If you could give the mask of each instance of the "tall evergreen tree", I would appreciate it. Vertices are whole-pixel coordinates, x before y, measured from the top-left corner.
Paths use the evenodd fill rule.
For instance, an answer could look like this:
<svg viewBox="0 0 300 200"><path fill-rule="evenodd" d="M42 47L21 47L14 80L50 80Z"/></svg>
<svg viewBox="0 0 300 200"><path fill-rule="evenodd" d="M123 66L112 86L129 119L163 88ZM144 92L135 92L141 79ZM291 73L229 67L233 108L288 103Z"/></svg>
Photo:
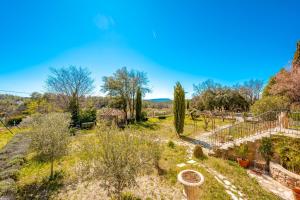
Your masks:
<svg viewBox="0 0 300 200"><path fill-rule="evenodd" d="M187 104L186 107L188 111L190 107L190 102L191 101L187 100Z"/></svg>
<svg viewBox="0 0 300 200"><path fill-rule="evenodd" d="M76 97L76 94L73 94L71 100L70 98L69 106L69 110L71 114L71 126L73 127L78 126L80 125L79 112L80 112L79 103Z"/></svg>
<svg viewBox="0 0 300 200"><path fill-rule="evenodd" d="M184 129L185 111L186 107L185 100L185 93L183 88L179 82L177 82L175 87L174 88L174 100L173 104L174 118L174 124L176 131L179 136L183 133Z"/></svg>
<svg viewBox="0 0 300 200"><path fill-rule="evenodd" d="M142 120L142 95L140 87L138 87L136 97L136 121L138 121L138 122Z"/></svg>

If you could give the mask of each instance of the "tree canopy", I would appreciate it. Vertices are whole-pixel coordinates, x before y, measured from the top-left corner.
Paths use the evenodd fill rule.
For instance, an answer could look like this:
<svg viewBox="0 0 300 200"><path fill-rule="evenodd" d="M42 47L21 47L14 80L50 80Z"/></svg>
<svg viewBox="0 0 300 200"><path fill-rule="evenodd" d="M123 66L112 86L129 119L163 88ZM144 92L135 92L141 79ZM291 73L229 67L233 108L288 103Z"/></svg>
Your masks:
<svg viewBox="0 0 300 200"><path fill-rule="evenodd" d="M126 67L122 67L124 68L119 69L111 76L104 76L103 79L104 84L102 86L102 91L108 94L109 96L114 97L118 99L119 100L115 101L120 103L123 110L126 114L126 119L128 110L129 109L131 119L132 118L134 117L135 106L135 102L137 90L139 87L141 91L142 96L151 91L148 87L148 80L147 75L146 73L134 70L130 70L130 72Z"/></svg>

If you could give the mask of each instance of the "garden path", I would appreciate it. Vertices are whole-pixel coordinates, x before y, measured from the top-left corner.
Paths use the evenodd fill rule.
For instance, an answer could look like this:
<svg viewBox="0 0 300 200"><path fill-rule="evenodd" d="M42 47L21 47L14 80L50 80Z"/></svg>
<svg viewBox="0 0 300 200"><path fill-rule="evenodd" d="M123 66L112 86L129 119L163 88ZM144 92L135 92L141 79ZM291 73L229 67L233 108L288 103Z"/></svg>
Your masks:
<svg viewBox="0 0 300 200"><path fill-rule="evenodd" d="M250 177L255 178L258 182L264 189L269 191L273 193L281 198L285 200L292 200L293 198L293 191L279 183L269 176L267 175L261 174L263 175L258 175L251 171L252 170L247 170L247 174L248 173Z"/></svg>

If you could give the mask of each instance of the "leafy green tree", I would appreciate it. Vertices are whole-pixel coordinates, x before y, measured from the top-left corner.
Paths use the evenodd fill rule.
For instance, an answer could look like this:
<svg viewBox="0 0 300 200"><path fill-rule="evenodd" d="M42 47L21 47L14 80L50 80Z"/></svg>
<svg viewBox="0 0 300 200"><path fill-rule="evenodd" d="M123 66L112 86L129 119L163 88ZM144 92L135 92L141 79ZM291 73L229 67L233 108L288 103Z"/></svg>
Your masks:
<svg viewBox="0 0 300 200"><path fill-rule="evenodd" d="M138 121L138 122L142 120L142 96L140 88L138 88L136 98L136 121Z"/></svg>
<svg viewBox="0 0 300 200"><path fill-rule="evenodd" d="M70 122L70 115L63 113L48 113L50 114L43 115L36 118L33 122L33 131L31 135L30 134L32 140L31 144L33 148L38 154L42 159L49 160L51 163L51 169L50 178L53 178L54 172L54 160L66 154L67 152L67 148L69 140L69 129L68 129Z"/></svg>
<svg viewBox="0 0 300 200"><path fill-rule="evenodd" d="M184 129L185 111L186 107L185 100L185 92L182 86L179 82L177 82L175 87L174 88L174 100L173 104L174 120L174 124L176 131L176 132L179 136L183 133Z"/></svg>
<svg viewBox="0 0 300 200"><path fill-rule="evenodd" d="M83 146L83 150L85 153L82 159L83 163L90 169L82 172L85 172L93 178L100 178L103 182L103 187L113 199L122 199L122 190L136 186L136 178L152 169L156 166L160 157L160 149L159 144L154 143L152 139L140 134L135 134L130 130L120 131L112 127L107 127L109 128L98 129L97 139L93 140L87 140Z"/></svg>
<svg viewBox="0 0 300 200"><path fill-rule="evenodd" d="M102 86L102 91L106 93L111 97L115 98L118 105L121 105L123 110L126 115L125 117L127 120L127 112L129 111L131 119L134 115L135 107L136 92L139 87L143 96L151 90L147 86L149 81L145 73L133 70L128 71L126 67L122 67L124 68L119 69L111 76L106 76L102 78L104 83Z"/></svg>
<svg viewBox="0 0 300 200"><path fill-rule="evenodd" d="M287 97L281 96L266 96L257 101L252 105L250 109L252 113L256 114L256 115L264 113L268 111L276 110L280 110L287 109L290 103L289 99Z"/></svg>

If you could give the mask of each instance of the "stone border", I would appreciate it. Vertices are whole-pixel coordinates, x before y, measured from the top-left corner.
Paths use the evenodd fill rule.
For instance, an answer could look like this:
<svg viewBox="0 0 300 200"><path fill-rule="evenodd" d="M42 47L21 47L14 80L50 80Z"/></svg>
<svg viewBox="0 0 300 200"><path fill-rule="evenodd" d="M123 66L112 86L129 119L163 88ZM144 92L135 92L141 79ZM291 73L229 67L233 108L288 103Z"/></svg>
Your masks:
<svg viewBox="0 0 300 200"><path fill-rule="evenodd" d="M280 165L273 162L270 162L270 174L272 178L291 189L292 189L297 186L300 187L300 175L294 173L284 168Z"/></svg>

